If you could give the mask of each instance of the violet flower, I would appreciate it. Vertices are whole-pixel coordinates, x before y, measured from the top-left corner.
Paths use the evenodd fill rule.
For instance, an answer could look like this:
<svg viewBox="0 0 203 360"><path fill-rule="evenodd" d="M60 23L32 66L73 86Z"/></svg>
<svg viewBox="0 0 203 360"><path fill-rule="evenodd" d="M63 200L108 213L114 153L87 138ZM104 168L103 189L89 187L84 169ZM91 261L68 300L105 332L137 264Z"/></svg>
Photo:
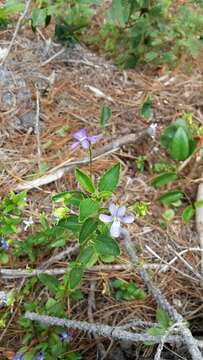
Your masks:
<svg viewBox="0 0 203 360"><path fill-rule="evenodd" d="M70 340L70 334L68 332L64 331L60 333L59 336L60 339L62 343L67 342Z"/></svg>
<svg viewBox="0 0 203 360"><path fill-rule="evenodd" d="M85 129L83 128L82 128L73 135L73 138L78 140L71 145L71 149L74 150L80 145L82 146L84 150L85 150L89 149L90 145L95 143L102 138L102 134L92 136L88 136L88 135Z"/></svg>
<svg viewBox="0 0 203 360"><path fill-rule="evenodd" d="M24 231L27 231L29 227L31 227L34 223L33 218L32 220L32 216L30 216L28 220L24 220L23 223L25 226L24 227Z"/></svg>
<svg viewBox="0 0 203 360"><path fill-rule="evenodd" d="M112 223L111 227L110 228L110 233L112 237L116 237L115 238L120 236L122 227L121 228L121 223L128 224L132 223L134 220L134 216L131 214L126 214L126 208L125 206L117 207L116 206L114 203L111 203L109 207L109 211L111 215L101 214L100 213L99 219L104 223Z"/></svg>
<svg viewBox="0 0 203 360"><path fill-rule="evenodd" d="M24 356L23 353L18 353L14 355L13 360L24 360Z"/></svg>
<svg viewBox="0 0 203 360"><path fill-rule="evenodd" d="M44 352L41 351L41 353L40 351L35 359L36 360L44 360L45 359L45 355Z"/></svg>
<svg viewBox="0 0 203 360"><path fill-rule="evenodd" d="M3 237L0 237L0 250L2 250L7 251L9 247L8 243L7 242Z"/></svg>

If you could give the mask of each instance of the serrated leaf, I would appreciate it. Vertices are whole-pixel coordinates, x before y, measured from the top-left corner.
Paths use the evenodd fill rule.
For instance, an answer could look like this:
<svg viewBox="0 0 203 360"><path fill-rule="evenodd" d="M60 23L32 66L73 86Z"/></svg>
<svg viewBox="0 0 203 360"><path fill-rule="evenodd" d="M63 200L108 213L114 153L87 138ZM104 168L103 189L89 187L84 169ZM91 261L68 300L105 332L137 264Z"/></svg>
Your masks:
<svg viewBox="0 0 203 360"><path fill-rule="evenodd" d="M80 252L79 257L78 255L77 261L81 263L83 266L87 268L93 266L96 262L98 258L98 256L93 245L91 245L87 247L82 249Z"/></svg>
<svg viewBox="0 0 203 360"><path fill-rule="evenodd" d="M79 218L81 222L85 221L88 217L94 214L98 211L99 207L99 203L98 202L91 199L84 199L86 200L82 200L80 204L80 209L79 207L80 213Z"/></svg>
<svg viewBox="0 0 203 360"><path fill-rule="evenodd" d="M77 234L79 233L81 228L81 224L79 224L78 217L79 216L73 215L72 215L67 218L67 219L59 221L59 223L55 226L58 227L70 230L71 231L75 234Z"/></svg>
<svg viewBox="0 0 203 360"><path fill-rule="evenodd" d="M152 185L157 188L159 188L159 187L167 184L171 182L176 180L177 178L177 174L174 172L169 172L158 176L152 181Z"/></svg>
<svg viewBox="0 0 203 360"><path fill-rule="evenodd" d="M182 161L186 159L189 155L190 154L189 143L188 135L183 127L179 127L175 134L171 144L170 150L170 154L173 159L175 160Z"/></svg>
<svg viewBox="0 0 203 360"><path fill-rule="evenodd" d="M167 329L170 325L170 319L168 314L167 313L167 312L160 308L158 308L156 312L156 321L160 324L162 328Z"/></svg>
<svg viewBox="0 0 203 360"><path fill-rule="evenodd" d="M84 267L77 264L74 264L70 270L68 276L68 286L70 290L74 290L80 283L82 279L84 272Z"/></svg>
<svg viewBox="0 0 203 360"><path fill-rule="evenodd" d="M109 119L111 118L112 112L111 107L104 105L102 108L101 114L100 117L100 123L101 127L105 128L108 124Z"/></svg>
<svg viewBox="0 0 203 360"><path fill-rule="evenodd" d="M169 191L160 196L159 200L165 205L167 205L175 202L183 198L184 194L180 191L176 190L172 190L170 191Z"/></svg>
<svg viewBox="0 0 203 360"><path fill-rule="evenodd" d="M90 177L84 172L77 168L75 172L75 175L78 182L87 192L94 193L96 189Z"/></svg>
<svg viewBox="0 0 203 360"><path fill-rule="evenodd" d="M99 235L96 240L95 243L95 248L99 256L113 256L115 257L120 255L120 249L116 240L113 239L109 236L103 235Z"/></svg>
<svg viewBox="0 0 203 360"><path fill-rule="evenodd" d="M120 163L118 163L104 173L104 175L100 178L99 185L99 191L102 192L114 192L119 182L120 176Z"/></svg>
<svg viewBox="0 0 203 360"><path fill-rule="evenodd" d="M83 224L81 229L79 237L79 241L81 244L90 237L90 236L97 228L98 221L94 219L90 218L88 218Z"/></svg>
<svg viewBox="0 0 203 360"><path fill-rule="evenodd" d="M55 294L58 292L60 285L60 283L57 278L52 275L46 274L46 273L37 274L40 281L41 282L52 292Z"/></svg>
<svg viewBox="0 0 203 360"><path fill-rule="evenodd" d="M194 209L193 205L190 205L186 207L183 211L182 215L182 219L185 223L189 222L189 220L193 217L195 213L195 209Z"/></svg>

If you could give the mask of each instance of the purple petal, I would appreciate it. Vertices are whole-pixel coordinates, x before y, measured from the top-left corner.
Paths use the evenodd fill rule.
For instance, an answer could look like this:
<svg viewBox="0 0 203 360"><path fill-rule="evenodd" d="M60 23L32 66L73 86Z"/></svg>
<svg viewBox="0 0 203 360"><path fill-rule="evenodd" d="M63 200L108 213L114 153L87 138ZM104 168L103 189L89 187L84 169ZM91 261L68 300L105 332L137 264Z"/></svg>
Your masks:
<svg viewBox="0 0 203 360"><path fill-rule="evenodd" d="M85 139L81 141L81 144L84 150L85 148L85 150L89 149L90 145L90 142L86 139Z"/></svg>
<svg viewBox="0 0 203 360"><path fill-rule="evenodd" d="M81 129L75 133L74 134L73 136L76 140L81 141L82 139L87 138L87 134L85 129L83 128Z"/></svg>
<svg viewBox="0 0 203 360"><path fill-rule="evenodd" d="M109 207L109 210L112 216L116 216L117 214L117 208L115 204L113 203L111 203Z"/></svg>
<svg viewBox="0 0 203 360"><path fill-rule="evenodd" d="M124 206L122 206L118 208L117 211L117 217L122 218L124 215L126 211L126 207Z"/></svg>
<svg viewBox="0 0 203 360"><path fill-rule="evenodd" d="M111 224L110 232L111 236L117 238L115 237L119 237L121 232L120 222L118 221L114 221L112 225Z"/></svg>
<svg viewBox="0 0 203 360"><path fill-rule="evenodd" d="M129 224L133 222L134 220L134 216L131 214L129 214L127 215L122 218L122 222L126 224Z"/></svg>
<svg viewBox="0 0 203 360"><path fill-rule="evenodd" d="M108 215L102 214L101 215L100 213L99 218L103 223L109 223L113 221L113 217Z"/></svg>
<svg viewBox="0 0 203 360"><path fill-rule="evenodd" d="M71 146L71 150L73 150L73 151L78 147L80 143L78 142L74 142Z"/></svg>
<svg viewBox="0 0 203 360"><path fill-rule="evenodd" d="M101 139L103 135L101 134L93 136L88 136L88 141L89 139L90 143L95 143Z"/></svg>

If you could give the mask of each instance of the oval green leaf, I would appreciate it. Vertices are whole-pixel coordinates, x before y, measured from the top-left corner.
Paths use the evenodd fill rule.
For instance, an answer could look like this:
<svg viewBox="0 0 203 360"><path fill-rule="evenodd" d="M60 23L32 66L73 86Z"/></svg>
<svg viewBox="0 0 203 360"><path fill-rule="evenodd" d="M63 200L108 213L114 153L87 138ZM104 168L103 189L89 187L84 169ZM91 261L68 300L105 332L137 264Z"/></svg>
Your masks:
<svg viewBox="0 0 203 360"><path fill-rule="evenodd" d="M118 245L117 241L108 236L104 235L99 235L96 240L95 245L96 250L99 256L103 257L108 256L113 256L115 257L120 255L120 249Z"/></svg>
<svg viewBox="0 0 203 360"><path fill-rule="evenodd" d="M158 176L153 180L152 185L157 188L158 188L171 182L176 180L177 178L177 174L174 172L169 172Z"/></svg>
<svg viewBox="0 0 203 360"><path fill-rule="evenodd" d="M190 154L189 143L188 135L183 127L179 127L176 132L172 141L170 149L170 153L171 157L175 160L182 161L186 159L189 155Z"/></svg>
<svg viewBox="0 0 203 360"><path fill-rule="evenodd" d="M75 175L78 182L86 191L90 193L94 193L96 189L90 177L84 172L77 168L75 172Z"/></svg>
<svg viewBox="0 0 203 360"><path fill-rule="evenodd" d="M81 222L85 221L88 217L94 214L98 211L99 207L99 203L98 202L88 198L89 199L82 200L80 204L80 213L79 218Z"/></svg>
<svg viewBox="0 0 203 360"><path fill-rule="evenodd" d="M180 191L176 190L173 190L169 191L160 196L159 200L163 203L161 204L167 205L175 202L183 198L184 194Z"/></svg>
<svg viewBox="0 0 203 360"><path fill-rule="evenodd" d="M190 205L186 207L183 211L182 215L182 219L185 223L189 222L189 220L193 217L195 213L195 209L194 209L193 205Z"/></svg>
<svg viewBox="0 0 203 360"><path fill-rule="evenodd" d="M79 237L79 241L81 244L89 238L90 236L97 228L98 221L94 219L90 218L88 218L83 224L81 229Z"/></svg>
<svg viewBox="0 0 203 360"><path fill-rule="evenodd" d="M120 163L118 163L104 173L104 175L100 178L99 185L99 192L114 192L119 182L120 176Z"/></svg>

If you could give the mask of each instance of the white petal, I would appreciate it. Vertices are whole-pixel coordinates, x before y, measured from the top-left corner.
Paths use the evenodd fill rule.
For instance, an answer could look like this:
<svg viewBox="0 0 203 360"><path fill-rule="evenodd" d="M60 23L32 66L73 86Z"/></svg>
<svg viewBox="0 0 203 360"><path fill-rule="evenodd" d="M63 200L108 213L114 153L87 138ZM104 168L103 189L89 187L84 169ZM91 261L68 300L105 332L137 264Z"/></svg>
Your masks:
<svg viewBox="0 0 203 360"><path fill-rule="evenodd" d="M119 237L121 232L120 221L114 221L112 225L111 224L110 232L111 236L116 238Z"/></svg>

